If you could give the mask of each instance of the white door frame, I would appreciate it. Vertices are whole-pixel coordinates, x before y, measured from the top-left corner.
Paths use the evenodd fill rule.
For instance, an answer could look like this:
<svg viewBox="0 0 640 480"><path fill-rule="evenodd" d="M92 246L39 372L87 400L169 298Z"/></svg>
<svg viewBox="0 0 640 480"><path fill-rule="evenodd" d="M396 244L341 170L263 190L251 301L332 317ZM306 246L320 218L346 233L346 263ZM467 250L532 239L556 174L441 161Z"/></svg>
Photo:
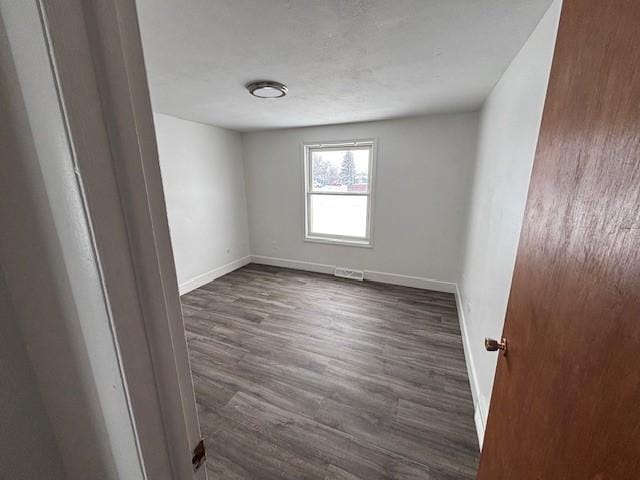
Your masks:
<svg viewBox="0 0 640 480"><path fill-rule="evenodd" d="M45 40L62 118L93 247L90 254L95 256L119 358L119 366L127 393L128 403L145 476L150 479L179 479L206 478L206 469L202 468L194 475L191 462L192 451L200 439L200 434L163 192L150 101L134 0L24 0L34 3L41 31L32 33ZM33 131L33 137L47 135L42 131Z"/></svg>

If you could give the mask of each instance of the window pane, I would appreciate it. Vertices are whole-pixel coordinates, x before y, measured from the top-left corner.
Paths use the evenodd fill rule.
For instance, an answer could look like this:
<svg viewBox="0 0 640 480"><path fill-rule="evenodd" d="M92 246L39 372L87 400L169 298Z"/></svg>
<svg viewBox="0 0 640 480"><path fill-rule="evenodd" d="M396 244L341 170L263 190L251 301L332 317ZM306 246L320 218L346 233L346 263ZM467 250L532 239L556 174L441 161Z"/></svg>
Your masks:
<svg viewBox="0 0 640 480"><path fill-rule="evenodd" d="M321 195L311 195L310 204L311 226L311 234L337 235L344 236L366 238L367 210L367 196Z"/></svg>
<svg viewBox="0 0 640 480"><path fill-rule="evenodd" d="M333 192L368 192L369 176L369 164L370 148L351 148L344 149L311 150L311 157L312 191Z"/></svg>

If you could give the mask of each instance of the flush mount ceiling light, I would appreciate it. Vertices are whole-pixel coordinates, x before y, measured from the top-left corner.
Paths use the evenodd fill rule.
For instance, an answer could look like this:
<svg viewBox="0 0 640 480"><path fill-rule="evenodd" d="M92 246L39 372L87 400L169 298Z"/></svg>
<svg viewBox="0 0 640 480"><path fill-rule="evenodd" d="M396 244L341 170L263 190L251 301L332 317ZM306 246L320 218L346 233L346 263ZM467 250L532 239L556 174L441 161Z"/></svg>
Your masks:
<svg viewBox="0 0 640 480"><path fill-rule="evenodd" d="M254 96L260 98L280 98L285 96L288 91L287 87L281 83L273 81L262 80L252 82L246 85L247 90Z"/></svg>

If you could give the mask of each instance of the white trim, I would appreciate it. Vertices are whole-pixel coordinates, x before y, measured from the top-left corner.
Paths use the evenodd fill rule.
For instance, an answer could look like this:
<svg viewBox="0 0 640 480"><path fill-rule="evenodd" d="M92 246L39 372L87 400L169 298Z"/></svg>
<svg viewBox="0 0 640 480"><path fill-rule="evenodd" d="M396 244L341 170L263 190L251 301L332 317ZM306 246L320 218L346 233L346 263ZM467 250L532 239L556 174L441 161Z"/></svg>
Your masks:
<svg viewBox="0 0 640 480"><path fill-rule="evenodd" d="M73 56L82 57L86 45L78 32L59 22L56 16L51 24L45 8L54 2L39 1L25 2L0 1L3 53L1 82L7 93L0 120L3 126L1 191L3 199L0 217L4 230L0 240L1 269L27 351L42 403L49 420L55 452L42 452L49 458L50 473L38 476L57 478L59 461L67 479L104 478L147 479L148 469L139 441L139 431L122 362L122 352L115 336L115 314L107 292L84 188L86 183L79 168L78 151L73 143L76 132L71 130L56 63L57 51L51 39L57 27L65 29L77 44ZM78 11L70 0L55 5L65 9L66 20L72 23ZM165 438L159 435L155 447L162 456ZM15 205L20 205L23 219L15 218ZM81 69L84 85L92 81ZM92 107L86 103L80 117ZM34 288L38 291L38 300L32 300ZM98 154L92 160L101 161ZM147 409L153 413L154 404Z"/></svg>
<svg viewBox="0 0 640 480"><path fill-rule="evenodd" d="M303 237L305 241L324 243L329 243L346 246L365 247L373 248L373 227L375 190L378 141L377 137L371 138L342 141L314 142L302 142L302 164L303 200L304 204L303 215ZM368 191L364 193L322 192L313 192L311 185L311 178L309 161L311 149L324 149L355 148L363 146L370 150L369 167L369 176ZM311 231L310 197L317 194L328 195L336 194L340 195L367 196L367 208L366 231L365 237L350 237L335 235L322 234Z"/></svg>
<svg viewBox="0 0 640 480"><path fill-rule="evenodd" d="M456 284L423 277L410 276L392 273L364 270L364 280L369 281L416 288L449 293L455 293L456 289ZM250 260L254 263L308 271L333 275L335 271L336 266L332 265L280 258L252 255Z"/></svg>
<svg viewBox="0 0 640 480"><path fill-rule="evenodd" d="M484 418L487 418L487 408L481 400L480 389L477 377L476 369L465 319L462 298L458 286L456 283L455 294L459 321L463 344L465 359L472 395L474 407L474 419L480 450L482 448L485 430Z"/></svg>
<svg viewBox="0 0 640 480"><path fill-rule="evenodd" d="M146 475L154 480L206 478L206 469L202 468L194 475L190 452L201 438L170 239L149 95L134 0L107 0L99 2L66 0L62 2L41 2L44 15L43 24L50 38L51 62L56 74L61 105L77 164L74 171L82 187L103 279L105 296L113 315L113 328L121 358L121 367L130 398L130 412L134 420ZM116 437L111 437L115 446L122 448Z"/></svg>
<svg viewBox="0 0 640 480"><path fill-rule="evenodd" d="M453 283L441 281L429 278L390 273L365 270L364 277L365 281L370 281L382 283L409 287L435 291L449 293L454 293L457 286Z"/></svg>
<svg viewBox="0 0 640 480"><path fill-rule="evenodd" d="M179 293L182 295L192 291L220 277L238 269L250 263L251 261L251 256L247 254L247 256L237 259L222 266L196 276L191 279L184 282L179 285Z"/></svg>
<svg viewBox="0 0 640 480"><path fill-rule="evenodd" d="M343 240L339 240L336 238L326 238L320 237L310 236L303 239L304 242L337 245L356 247L367 248L373 248L373 245L367 241Z"/></svg>
<svg viewBox="0 0 640 480"><path fill-rule="evenodd" d="M474 408L474 421L478 439L479 449L481 452L483 443L485 428L481 410L480 408Z"/></svg>
<svg viewBox="0 0 640 480"><path fill-rule="evenodd" d="M293 269L328 274L333 275L335 268L335 266L324 264L287 259L263 256L251 255L251 262L259 264Z"/></svg>

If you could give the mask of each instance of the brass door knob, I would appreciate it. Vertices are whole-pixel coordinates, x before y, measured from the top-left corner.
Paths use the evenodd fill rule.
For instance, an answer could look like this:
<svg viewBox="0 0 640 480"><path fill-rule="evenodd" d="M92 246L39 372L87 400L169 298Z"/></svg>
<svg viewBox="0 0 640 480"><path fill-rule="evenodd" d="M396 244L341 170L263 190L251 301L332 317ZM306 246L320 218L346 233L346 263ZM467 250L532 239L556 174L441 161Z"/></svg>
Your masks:
<svg viewBox="0 0 640 480"><path fill-rule="evenodd" d="M504 356L507 352L507 342L505 338L503 338L499 341L495 339L485 338L485 349L488 351L496 351L501 350Z"/></svg>

